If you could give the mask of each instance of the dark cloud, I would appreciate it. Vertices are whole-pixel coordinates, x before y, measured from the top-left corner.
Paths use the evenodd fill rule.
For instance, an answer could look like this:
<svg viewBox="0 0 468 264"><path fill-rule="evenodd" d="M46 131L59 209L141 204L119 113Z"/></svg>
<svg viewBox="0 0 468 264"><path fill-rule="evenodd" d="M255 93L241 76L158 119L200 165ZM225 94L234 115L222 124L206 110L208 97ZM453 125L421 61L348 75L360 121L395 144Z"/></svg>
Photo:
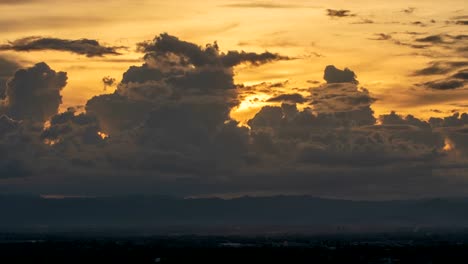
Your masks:
<svg viewBox="0 0 468 264"><path fill-rule="evenodd" d="M115 85L116 83L116 79L112 77L108 76L106 76L102 78L102 81L104 86L104 90L105 90L109 87L111 87Z"/></svg>
<svg viewBox="0 0 468 264"><path fill-rule="evenodd" d="M428 67L422 69L415 72L414 71L414 75L419 75L423 76L430 75L435 75L446 74L454 71L460 68L468 66L468 61L435 61L430 63Z"/></svg>
<svg viewBox="0 0 468 264"><path fill-rule="evenodd" d="M411 115L407 115L406 117L402 117L402 116L395 114L397 113L393 111L389 114L380 116L380 119L382 123L382 125L391 125L396 126L394 125L409 126L413 126L417 127L421 129L431 129L430 124L426 122L416 118L415 117Z"/></svg>
<svg viewBox="0 0 468 264"><path fill-rule="evenodd" d="M122 80L114 94L95 97L88 102L86 108L87 112L97 116L104 130L112 134L117 133L123 129L130 129L142 125L140 133L147 134L143 127L152 129L158 123L154 120L163 120L163 116L167 116L171 122L164 126L158 125L158 134L167 131L167 136L174 137L182 132L193 134L185 137L189 139L198 134L198 136L211 137L226 121L230 120L229 114L231 107L235 106L238 102L233 76L233 67L242 63L247 63L257 66L261 64L277 60L287 59L286 57L267 52L261 54L232 51L225 53L220 52L216 43L202 47L166 34L161 34L152 41L139 44L139 49L145 53L145 63L140 66L132 66L124 74Z"/></svg>
<svg viewBox="0 0 468 264"><path fill-rule="evenodd" d="M462 69L455 73L442 79L426 82L419 85L425 86L432 89L441 90L450 90L457 89L465 87L468 81L468 70L466 69ZM461 63L456 63L455 66L463 66L465 62L459 62ZM451 70L453 70L457 68L458 67L452 67L455 68Z"/></svg>
<svg viewBox="0 0 468 264"><path fill-rule="evenodd" d="M249 52L251 53L233 51L229 51L227 54L223 55L221 59L224 66L228 67L232 67L238 65L242 63L249 63L256 66L270 62L280 60L289 60L290 58L276 54L271 53L269 52L265 52L260 54Z"/></svg>
<svg viewBox="0 0 468 264"><path fill-rule="evenodd" d="M459 58L459 60L434 62L432 63L435 64L424 69L416 71L413 75L421 75L444 74L449 73L463 66L464 61L461 59L466 57L467 49L467 36L463 34L453 34L448 32L436 34L431 34L416 32L394 32L390 34L381 33L379 34L374 34L378 37L370 38L372 40L388 41L396 45L403 46L418 50L417 55L432 58ZM456 86L457 80L443 81L452 85L434 85L442 87ZM399 39L398 34L410 34L409 39L401 40Z"/></svg>
<svg viewBox="0 0 468 264"><path fill-rule="evenodd" d="M343 70L337 69L334 65L330 65L326 67L324 75L324 79L329 83L347 83L345 82L354 83L359 83L357 82L355 73L347 68Z"/></svg>
<svg viewBox="0 0 468 264"><path fill-rule="evenodd" d="M354 14L352 14L350 10L340 9L327 9L327 16L334 18L339 17L337 18L346 17L351 17L356 15Z"/></svg>
<svg viewBox="0 0 468 264"><path fill-rule="evenodd" d="M3 102L3 113L17 120L25 120L44 121L58 112L59 105L61 104L61 98L60 91L66 86L67 76L65 72L57 72L53 70L45 63L39 63L30 68L18 70L8 82L6 90L6 97Z"/></svg>
<svg viewBox="0 0 468 264"><path fill-rule="evenodd" d="M7 58L0 57L0 99L2 99L5 97L5 93L7 80L13 76L13 75L21 66L16 62Z"/></svg>
<svg viewBox="0 0 468 264"><path fill-rule="evenodd" d="M440 80L425 82L424 85L429 88L439 90L450 90L460 88L464 86L465 82L465 81L460 80L456 79L442 79L444 80Z"/></svg>
<svg viewBox="0 0 468 264"><path fill-rule="evenodd" d="M117 50L123 47L110 47L102 46L98 41L89 39L70 40L64 39L55 38L37 37L26 37L8 43L0 46L0 50L26 51L49 50L65 51L82 55L86 55L87 57L91 57L109 55L121 55Z"/></svg>
<svg viewBox="0 0 468 264"><path fill-rule="evenodd" d="M8 184L9 179L2 179L2 185L24 191L48 193L58 190L66 194L108 195L137 192L147 194L162 193L182 196L248 192L291 193L297 192L338 197L371 197L375 199L429 196L435 193L445 195L464 192L468 183L449 168L463 169L468 158L466 138L467 115L462 113L442 119L421 120L411 115L401 116L394 112L376 119L371 105L376 101L369 90L358 86L356 74L350 69L341 70L331 65L325 69L324 79L328 82L317 87L301 90L305 95L282 93L287 88L284 84L260 85L270 92L275 88L273 101L283 103L279 106L265 106L244 127L230 117L230 112L244 96L241 92L254 92L256 88L234 84L234 66L244 62L256 65L276 60L263 59L262 54L232 52L222 53L216 43L202 47L163 33L153 41L139 45L146 58L142 65L130 67L124 74L114 93L97 96L87 101L85 114L72 110L58 114L57 109L60 99L60 91L65 84L67 74L55 72L43 63L17 72L8 87L6 102L18 102L7 106L6 116L0 118L0 172L8 172L8 178L30 176L22 182L20 188ZM463 80L463 67L450 72L450 78ZM308 103L304 109L297 109L297 101ZM48 126L43 127L42 121L50 120Z"/></svg>
<svg viewBox="0 0 468 264"><path fill-rule="evenodd" d="M447 43L442 35L431 35L422 38L418 38L414 41L421 42L422 42L434 44L440 44Z"/></svg>
<svg viewBox="0 0 468 264"><path fill-rule="evenodd" d="M458 72L453 75L452 74L452 78L461 79L467 81L468 79L468 69L463 69L465 70L462 70Z"/></svg>
<svg viewBox="0 0 468 264"><path fill-rule="evenodd" d="M280 102L299 103L303 103L307 101L307 99L302 96L303 95L296 93L292 93L294 94L284 94L273 97L269 99L268 98L268 102Z"/></svg>
<svg viewBox="0 0 468 264"><path fill-rule="evenodd" d="M54 146L63 148L72 145L79 148L81 146L90 144L95 145L103 142L106 139L99 135L100 130L100 126L96 118L96 117L83 113L77 114L71 109L66 112L58 114L52 117L50 121L50 126L42 131L41 135L41 139L47 143L53 143Z"/></svg>
<svg viewBox="0 0 468 264"><path fill-rule="evenodd" d="M184 57L174 58L180 61L167 61L170 63L179 63L184 66L191 64L197 67L204 66L217 66L232 67L244 63L250 63L254 65L259 65L273 61L282 60L287 60L290 58L276 54L265 52L260 54L234 51L230 51L226 54L220 52L217 43L209 44L204 48L202 48L195 44L180 40L176 37L164 33L157 37L152 41L138 44L139 50L146 53L145 59L152 60L165 56L166 61L171 59L167 57L172 54L176 54Z"/></svg>
<svg viewBox="0 0 468 264"><path fill-rule="evenodd" d="M436 128L443 127L462 127L468 125L468 115L467 113L463 113L461 114L457 112L450 116L442 118L437 118L431 117L429 120L429 124L430 122L431 126Z"/></svg>
<svg viewBox="0 0 468 264"><path fill-rule="evenodd" d="M436 45L449 47L453 45L462 44L463 44L466 39L468 39L468 35L457 35L443 34L440 34L436 35L431 35L424 37L415 39L416 42L424 43L428 43L432 45Z"/></svg>

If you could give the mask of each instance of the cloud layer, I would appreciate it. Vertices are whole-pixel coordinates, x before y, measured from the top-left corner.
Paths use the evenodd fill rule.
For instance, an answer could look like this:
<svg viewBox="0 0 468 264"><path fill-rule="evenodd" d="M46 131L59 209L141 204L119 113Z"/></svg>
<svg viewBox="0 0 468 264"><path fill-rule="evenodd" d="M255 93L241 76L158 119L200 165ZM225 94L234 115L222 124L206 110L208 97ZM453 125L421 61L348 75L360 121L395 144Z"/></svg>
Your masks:
<svg viewBox="0 0 468 264"><path fill-rule="evenodd" d="M108 55L121 55L117 50L123 47L109 47L101 45L98 41L90 39L85 39L73 40L54 38L38 37L32 36L34 37L27 37L16 40L0 46L0 50L25 51L52 50L61 51L65 51L82 55L86 55L88 57L92 57Z"/></svg>
<svg viewBox="0 0 468 264"><path fill-rule="evenodd" d="M444 118L435 118L425 121L411 115L401 116L394 112L379 117L375 116L372 105L376 100L369 90L360 86L355 72L330 65L325 68L324 75L325 83L298 93L275 94L269 101L280 105L263 107L244 127L230 117L231 110L239 104L242 91L250 88L234 83L234 67L244 63L256 66L290 58L270 52L256 53L240 51L222 52L216 42L202 47L167 34L161 34L151 41L140 43L139 50L144 53L144 64L130 67L124 74L114 93L97 96L88 100L84 114L72 109L59 114L57 110L61 101L60 92L66 84L67 73L54 71L43 62L16 72L8 83L0 121L0 147L2 152L0 167L4 179L1 186L6 186L19 177L26 177L21 189L33 192L49 192L59 187L61 192L79 194L160 193L178 195L197 195L239 193L306 193L311 195L356 198L395 198L467 194L468 181L462 176L468 170L467 114L457 114ZM451 78L467 80L463 69L453 72ZM446 63L431 65L444 68ZM271 85L267 89L275 89L279 86Z"/></svg>

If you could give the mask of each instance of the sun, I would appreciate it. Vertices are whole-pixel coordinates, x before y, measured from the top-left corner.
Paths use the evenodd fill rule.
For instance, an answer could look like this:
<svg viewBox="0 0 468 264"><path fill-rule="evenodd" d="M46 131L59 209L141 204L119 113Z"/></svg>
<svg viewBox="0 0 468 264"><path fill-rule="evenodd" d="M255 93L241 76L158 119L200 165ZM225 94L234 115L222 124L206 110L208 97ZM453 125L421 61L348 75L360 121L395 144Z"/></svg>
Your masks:
<svg viewBox="0 0 468 264"><path fill-rule="evenodd" d="M265 94L256 94L252 95L248 95L241 101L239 105L233 108L230 113L231 118L239 122L243 125L246 125L247 121L254 117L257 112L263 107L270 104L266 101L272 96Z"/></svg>
<svg viewBox="0 0 468 264"><path fill-rule="evenodd" d="M443 151L448 152L450 152L454 150L455 149L455 145L449 138L445 138L444 144L445 144L443 148Z"/></svg>

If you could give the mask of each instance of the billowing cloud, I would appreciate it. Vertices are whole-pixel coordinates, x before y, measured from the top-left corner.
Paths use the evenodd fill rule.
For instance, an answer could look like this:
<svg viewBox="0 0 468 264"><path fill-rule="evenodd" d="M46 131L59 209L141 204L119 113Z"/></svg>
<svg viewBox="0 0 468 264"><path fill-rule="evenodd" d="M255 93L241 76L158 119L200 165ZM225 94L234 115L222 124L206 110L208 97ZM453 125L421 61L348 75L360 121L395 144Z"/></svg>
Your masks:
<svg viewBox="0 0 468 264"><path fill-rule="evenodd" d="M114 93L97 96L87 101L85 114L72 110L57 114L61 91L66 81L66 74L53 71L45 64L38 64L31 68L18 71L9 83L6 102L15 104L6 104L5 116L0 118L0 144L1 154L0 171L9 171L9 175L0 182L6 185L12 178L30 176L21 183L21 191L49 192L60 187L63 192L108 195L126 193L160 193L184 196L230 193L304 193L321 196L348 197L394 198L430 196L435 193L445 195L465 192L468 181L462 177L456 177L460 171L465 172L468 156L466 137L468 122L467 115L462 113L445 118L422 120L412 115L400 116L396 112L376 117L372 108L375 99L370 90L359 86L355 72L350 69L339 69L332 65L325 67L325 84L300 90L301 94L285 93L284 84L264 85L265 93L275 94L269 100L275 104L264 107L243 126L231 118L230 111L240 103L242 89L248 92L250 88L234 83L234 66L245 63L255 66L282 59L279 54L273 59L264 59L262 54L244 52L222 52L216 43L202 47L163 33L152 41L139 45L146 58L142 65L130 67L124 74ZM449 73L451 78L464 79L465 73L462 67ZM44 128L44 120L50 120Z"/></svg>
<svg viewBox="0 0 468 264"><path fill-rule="evenodd" d="M68 145L72 144L79 148L81 145L96 144L102 143L105 138L104 134L100 134L100 127L96 117L88 115L84 113L77 114L72 108L67 111L56 115L51 118L49 126L41 132L41 138L46 144L55 145Z"/></svg>
<svg viewBox="0 0 468 264"><path fill-rule="evenodd" d="M173 63L178 62L182 65L187 65L191 64L197 67L204 66L217 66L232 67L244 63L250 63L254 65L258 65L277 60L287 60L287 57L267 52L259 54L233 51L230 51L226 54L220 53L219 48L216 42L212 44L208 44L206 48L202 48L195 44L188 42L179 40L178 38L164 33L157 37L152 41L139 44L139 50L146 53L145 58L148 60L154 60L164 55L166 60L170 60L169 56L172 54L183 56L182 58L173 58L180 60Z"/></svg>
<svg viewBox="0 0 468 264"><path fill-rule="evenodd" d="M109 47L101 45L98 41L90 39L84 39L72 40L55 38L39 37L34 37L27 37L15 40L8 43L9 44L0 45L0 50L27 51L50 50L65 51L82 55L86 55L88 57L92 57L108 55L121 55L117 50L122 47Z"/></svg>
<svg viewBox="0 0 468 264"><path fill-rule="evenodd" d="M17 120L27 120L44 121L58 112L59 105L61 104L61 98L60 91L65 87L68 75L64 72L57 72L53 70L45 63L39 63L30 68L18 70L8 82L5 94L6 96L2 103L3 113Z"/></svg>
<svg viewBox="0 0 468 264"><path fill-rule="evenodd" d="M12 77L15 72L20 68L20 65L16 62L7 58L0 57L0 99L3 99L5 96L6 84L8 79Z"/></svg>
<svg viewBox="0 0 468 264"><path fill-rule="evenodd" d="M356 79L356 77L355 73L347 68L343 69L345 70L340 70L335 67L336 66L330 65L326 67L324 75L324 79L329 83L358 83Z"/></svg>

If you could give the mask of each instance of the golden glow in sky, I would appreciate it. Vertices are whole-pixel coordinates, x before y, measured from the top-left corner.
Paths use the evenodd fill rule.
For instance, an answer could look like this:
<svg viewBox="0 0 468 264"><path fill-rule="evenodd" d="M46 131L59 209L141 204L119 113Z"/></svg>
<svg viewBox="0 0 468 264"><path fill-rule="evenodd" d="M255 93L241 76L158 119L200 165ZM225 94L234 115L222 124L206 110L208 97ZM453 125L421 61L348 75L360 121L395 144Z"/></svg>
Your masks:
<svg viewBox="0 0 468 264"><path fill-rule="evenodd" d="M436 43L418 43L429 47L422 49L411 46L416 39L434 35L445 36L464 36L467 27L458 21L466 21L466 0L434 1L373 1L339 1L335 0L307 1L211 1L162 1L140 0L69 1L33 0L9 4L0 4L2 45L22 37L39 36L67 39L96 38L102 45L127 47L119 50L123 55L107 55L103 57L89 57L58 51L36 51L26 52L2 51L1 55L13 58L26 67L45 60L53 69L68 72L68 84L62 92L63 100L61 110L85 104L92 96L112 92L115 86L105 87L101 80L106 75L119 81L129 66L141 64L143 54L136 51L136 43L152 39L156 35L165 32L191 42L203 45L217 41L222 51L235 50L262 52L266 50L288 56L293 60L277 62L258 67L240 66L236 68L235 80L237 84L251 84L288 82L280 92L295 92L297 88L305 91L323 84L323 70L328 64L341 68L350 67L357 75L361 86L366 87L377 100L372 106L377 115L396 110L399 114L412 113L424 118L431 116L445 116L455 110L466 111L468 96L466 88L451 90L429 90L419 85L444 77L412 74L436 61L466 61L466 51L454 52L460 47L450 47ZM242 121L249 119L262 107L269 104L266 100L280 90L242 95L241 104L230 113L235 118ZM349 9L348 17L327 17L327 9Z"/></svg>

